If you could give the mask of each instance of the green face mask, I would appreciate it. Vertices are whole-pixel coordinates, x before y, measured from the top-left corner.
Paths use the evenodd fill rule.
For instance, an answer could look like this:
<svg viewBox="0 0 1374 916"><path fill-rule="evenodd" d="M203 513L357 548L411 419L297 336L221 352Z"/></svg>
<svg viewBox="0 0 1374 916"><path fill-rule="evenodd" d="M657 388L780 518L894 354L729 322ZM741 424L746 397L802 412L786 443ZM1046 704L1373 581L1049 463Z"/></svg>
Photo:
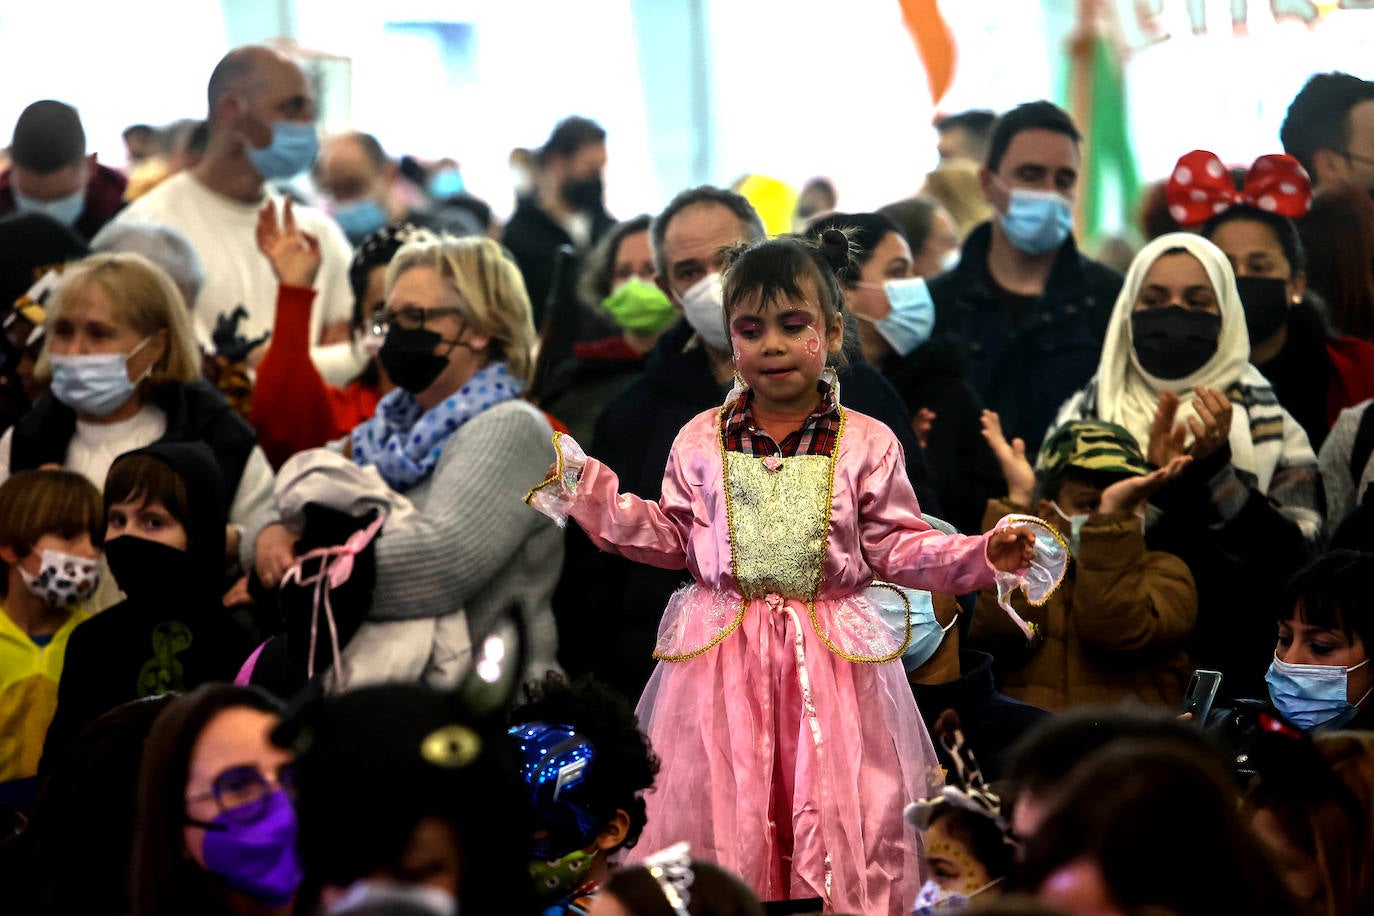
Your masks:
<svg viewBox="0 0 1374 916"><path fill-rule="evenodd" d="M603 300L603 305L621 327L631 332L655 333L664 329L678 318L679 314L662 290L655 285L632 276Z"/></svg>
<svg viewBox="0 0 1374 916"><path fill-rule="evenodd" d="M595 846L590 850L576 850L556 860L531 859L529 869L535 892L538 897L544 898L561 899L585 882L598 850Z"/></svg>

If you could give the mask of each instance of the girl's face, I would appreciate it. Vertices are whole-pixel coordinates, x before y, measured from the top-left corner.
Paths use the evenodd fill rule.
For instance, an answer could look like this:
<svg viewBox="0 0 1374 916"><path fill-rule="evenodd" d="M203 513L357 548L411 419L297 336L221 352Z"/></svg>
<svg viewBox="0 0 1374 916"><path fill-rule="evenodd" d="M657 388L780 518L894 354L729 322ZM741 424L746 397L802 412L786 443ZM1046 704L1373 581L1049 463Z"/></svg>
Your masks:
<svg viewBox="0 0 1374 916"><path fill-rule="evenodd" d="M1296 615L1279 623L1275 654L1282 661L1289 664L1339 666L1349 669L1366 661L1368 656L1361 637L1354 633L1348 635L1340 628L1325 629L1307 624L1302 616ZM1368 665L1347 672L1347 701L1353 704L1365 696L1374 685L1374 665Z"/></svg>
<svg viewBox="0 0 1374 916"><path fill-rule="evenodd" d="M187 776L185 813L189 819L212 824L222 813L259 803L262 797L280 787L283 771L292 761L292 755L270 742L269 735L280 721L277 715L248 707L233 707L216 714L206 725L194 745ZM204 847L206 828L189 824L183 828L183 838L190 857L201 867L205 868Z"/></svg>
<svg viewBox="0 0 1374 916"><path fill-rule="evenodd" d="M1214 288L1201 262L1188 252L1161 255L1148 269L1132 311L1142 311L1173 306L1220 315L1220 305Z"/></svg>
<svg viewBox="0 0 1374 916"><path fill-rule="evenodd" d="M131 500L111 505L107 513L107 529L105 537L107 542L115 538L127 535L157 542L181 551L187 551L189 542L186 528L159 502L149 502L141 500Z"/></svg>
<svg viewBox="0 0 1374 916"><path fill-rule="evenodd" d="M818 402L817 384L829 354L839 354L843 344L843 322L838 313L828 324L819 306L814 281L808 276L798 284L805 297L799 300L779 299L766 304L759 302L757 295L746 296L737 306L729 321L735 366L745 383L753 390L756 404L763 410L787 414L808 413Z"/></svg>
<svg viewBox="0 0 1374 916"><path fill-rule="evenodd" d="M948 817L933 822L925 835L925 856L933 879L947 892L970 895L987 885L991 880L986 868L973 854L966 844L954 837L948 829Z"/></svg>

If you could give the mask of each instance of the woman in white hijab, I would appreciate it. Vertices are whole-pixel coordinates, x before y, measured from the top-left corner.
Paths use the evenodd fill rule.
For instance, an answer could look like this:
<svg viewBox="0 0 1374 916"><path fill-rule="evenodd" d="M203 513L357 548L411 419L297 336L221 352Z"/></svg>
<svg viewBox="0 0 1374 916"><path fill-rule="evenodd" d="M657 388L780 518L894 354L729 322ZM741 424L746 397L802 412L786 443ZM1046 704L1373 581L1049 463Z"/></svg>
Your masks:
<svg viewBox="0 0 1374 916"><path fill-rule="evenodd" d="M1152 463L1161 466L1180 452L1193 456L1186 472L1151 496L1147 535L1152 548L1174 553L1188 564L1198 584L1200 607L1198 642L1193 655L1202 667L1218 667L1227 675L1230 695L1264 696L1262 677L1271 655L1274 617L1268 612L1281 597L1286 578L1306 560L1322 529L1316 457L1302 428L1278 403L1269 382L1249 363L1250 343L1233 272L1226 256L1210 242L1192 233L1172 233L1149 242L1133 261L1109 323L1098 371L1087 387L1064 404L1055 424L1091 417L1117 423L1132 432Z"/></svg>

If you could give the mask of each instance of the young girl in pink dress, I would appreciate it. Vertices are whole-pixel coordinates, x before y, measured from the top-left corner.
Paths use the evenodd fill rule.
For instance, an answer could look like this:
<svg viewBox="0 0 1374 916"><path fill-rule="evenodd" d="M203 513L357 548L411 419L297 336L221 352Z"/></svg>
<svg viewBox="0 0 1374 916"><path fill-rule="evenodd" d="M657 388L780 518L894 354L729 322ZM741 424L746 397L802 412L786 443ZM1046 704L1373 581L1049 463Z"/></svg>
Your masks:
<svg viewBox="0 0 1374 916"><path fill-rule="evenodd" d="M618 494L617 477L565 436L554 436L559 458L551 477L529 494L530 503L560 521L570 515L602 549L661 568L687 568L696 581L670 598L654 656L660 660L637 709L640 721L662 763L657 790L648 797L648 825L636 849L650 852L685 839L694 854L736 871L765 899L822 897L827 909L867 914L906 914L919 887L918 840L902 816L908 802L937 793L943 779L899 659L911 639L905 597L897 586L960 594L990 586L998 569L1012 576L1036 559L1037 532L1017 521L979 537L941 534L922 519L896 438L884 424L841 406L837 381L826 363L841 358L844 341L843 296L835 273L850 257L847 237L831 229L817 243L788 238L760 242L736 251L723 277L723 314L734 348L738 382L723 407L699 414L676 436L658 502Z"/></svg>

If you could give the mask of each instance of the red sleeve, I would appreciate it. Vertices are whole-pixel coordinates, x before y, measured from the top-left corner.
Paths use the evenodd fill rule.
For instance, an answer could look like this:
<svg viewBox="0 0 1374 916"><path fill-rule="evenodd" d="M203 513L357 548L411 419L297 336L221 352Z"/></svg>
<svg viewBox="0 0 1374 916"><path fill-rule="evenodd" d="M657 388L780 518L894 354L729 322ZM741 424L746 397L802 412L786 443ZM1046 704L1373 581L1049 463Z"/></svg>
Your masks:
<svg viewBox="0 0 1374 916"><path fill-rule="evenodd" d="M1334 369L1328 390L1328 426L1332 425L1342 409L1356 405L1374 396L1374 346L1364 340L1348 337L1336 337L1327 341L1327 348Z"/></svg>
<svg viewBox="0 0 1374 916"><path fill-rule="evenodd" d="M257 432L258 441L272 465L278 467L296 452L323 445L337 437L334 403L340 393L326 384L311 359L309 330L311 307L316 292L312 289L281 285L278 290L274 323L266 354L258 366L250 422Z"/></svg>

